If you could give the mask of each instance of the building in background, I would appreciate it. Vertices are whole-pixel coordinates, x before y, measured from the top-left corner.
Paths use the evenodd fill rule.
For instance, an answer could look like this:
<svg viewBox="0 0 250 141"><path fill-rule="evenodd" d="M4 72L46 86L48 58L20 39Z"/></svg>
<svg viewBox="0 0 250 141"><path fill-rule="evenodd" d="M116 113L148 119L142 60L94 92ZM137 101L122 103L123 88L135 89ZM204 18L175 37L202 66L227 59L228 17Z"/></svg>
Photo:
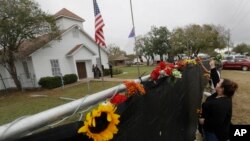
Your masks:
<svg viewBox="0 0 250 141"><path fill-rule="evenodd" d="M61 40L51 40L48 35L44 35L39 37L33 42L27 41L22 44L20 48L20 53L23 57L23 59L17 60L15 63L18 75L21 82L23 88L39 87L38 82L41 77L52 76L58 76L72 73L77 74L79 79L89 78L93 78L92 66L100 63L99 61L98 46L92 37L85 32L83 27L83 23L85 20L68 10L64 8L58 12L54 15L56 19L57 24L61 32ZM15 87L15 83L14 83L6 69L0 64L0 89L11 88ZM107 52L105 48L101 48L102 63L104 66L104 68L108 68L108 57Z"/></svg>

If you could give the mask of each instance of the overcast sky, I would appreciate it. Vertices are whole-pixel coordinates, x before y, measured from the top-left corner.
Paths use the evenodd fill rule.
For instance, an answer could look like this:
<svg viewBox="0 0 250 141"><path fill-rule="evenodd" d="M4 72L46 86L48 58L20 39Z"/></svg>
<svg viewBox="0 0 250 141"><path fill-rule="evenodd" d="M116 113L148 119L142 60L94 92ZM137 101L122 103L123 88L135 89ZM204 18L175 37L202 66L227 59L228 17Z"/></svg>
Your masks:
<svg viewBox="0 0 250 141"><path fill-rule="evenodd" d="M141 35L147 33L150 29L152 25L159 26L165 26L171 30L177 27L182 27L191 24L210 24L221 25L230 30L232 40L235 44L243 42L250 44L250 4L249 0L132 0L134 14L135 28L136 35ZM122 49L131 48L131 39L127 39L132 27L132 21L130 7L130 0L97 0L99 7L105 23L104 32L107 44L113 43L119 45ZM71 11L86 20L83 25L86 32L90 34L90 36L94 37L94 25L93 2L92 0L34 0L39 3L42 9L50 14L54 14L63 8L65 8Z"/></svg>

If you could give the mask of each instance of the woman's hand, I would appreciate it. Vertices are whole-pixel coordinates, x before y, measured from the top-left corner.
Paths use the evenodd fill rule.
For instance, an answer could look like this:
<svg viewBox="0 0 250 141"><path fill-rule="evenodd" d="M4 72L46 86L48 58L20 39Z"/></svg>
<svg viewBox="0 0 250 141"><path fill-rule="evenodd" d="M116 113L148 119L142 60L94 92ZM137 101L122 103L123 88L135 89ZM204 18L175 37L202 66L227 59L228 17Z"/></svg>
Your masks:
<svg viewBox="0 0 250 141"><path fill-rule="evenodd" d="M204 125L205 118L199 118L199 123L202 125Z"/></svg>

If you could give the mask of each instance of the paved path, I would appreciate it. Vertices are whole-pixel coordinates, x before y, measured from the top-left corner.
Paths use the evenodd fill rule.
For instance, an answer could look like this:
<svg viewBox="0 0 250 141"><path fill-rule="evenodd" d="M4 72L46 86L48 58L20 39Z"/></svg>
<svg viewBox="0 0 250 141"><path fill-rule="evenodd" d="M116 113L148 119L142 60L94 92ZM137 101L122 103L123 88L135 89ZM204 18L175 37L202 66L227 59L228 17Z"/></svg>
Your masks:
<svg viewBox="0 0 250 141"><path fill-rule="evenodd" d="M86 79L82 79L77 82L72 84L68 84L63 87L66 88L78 85L84 83L86 83L92 81L102 81L102 79L101 78L97 79L92 78L88 78ZM104 77L104 82L123 82L124 80L128 80L131 81L135 79L128 79L116 78L112 77L114 78L107 77ZM61 87L57 88L54 89L61 89Z"/></svg>

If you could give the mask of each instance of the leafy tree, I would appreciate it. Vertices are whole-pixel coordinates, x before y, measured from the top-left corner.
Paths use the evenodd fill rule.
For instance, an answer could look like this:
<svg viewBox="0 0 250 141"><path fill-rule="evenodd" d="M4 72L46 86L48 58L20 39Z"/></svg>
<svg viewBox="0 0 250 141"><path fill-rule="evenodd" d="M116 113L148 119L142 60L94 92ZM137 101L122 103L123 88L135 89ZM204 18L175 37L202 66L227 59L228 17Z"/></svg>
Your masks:
<svg viewBox="0 0 250 141"><path fill-rule="evenodd" d="M0 46L3 48L0 52L0 63L5 67L12 77L18 89L21 89L21 84L18 78L16 68L14 63L16 59L20 59L20 47L24 41L33 39L41 35L48 34L52 37L50 38L58 37L59 33L55 20L53 16L47 14L40 9L38 4L31 0L0 0Z"/></svg>
<svg viewBox="0 0 250 141"><path fill-rule="evenodd" d="M174 29L171 38L171 43L177 53L182 53L184 52L190 54L188 55L197 54L201 51L204 52L213 52L213 50L217 48L220 49L226 47L228 41L227 34L226 30L222 27L221 26L207 25L201 25L203 26L192 24L194 25L189 25L183 28L180 28Z"/></svg>
<svg viewBox="0 0 250 141"><path fill-rule="evenodd" d="M154 53L160 55L160 59L163 60L163 55L171 51L170 40L170 34L171 34L169 30L168 31L167 27L162 27L164 26L158 27L153 26L152 25L151 30L149 33L149 39L151 44L153 48Z"/></svg>
<svg viewBox="0 0 250 141"><path fill-rule="evenodd" d="M108 56L109 60L112 64L115 64L114 58L115 59L120 56L126 56L126 52L120 49L120 47L115 44L109 44L107 47L108 52Z"/></svg>
<svg viewBox="0 0 250 141"><path fill-rule="evenodd" d="M126 56L126 52L122 50L121 50L119 46L115 44L109 44L107 47L109 60L111 60L111 61L117 57L120 56Z"/></svg>
<svg viewBox="0 0 250 141"><path fill-rule="evenodd" d="M234 52L242 54L247 53L249 54L250 52L250 46L244 43L240 43L242 44L238 44L233 50Z"/></svg>
<svg viewBox="0 0 250 141"><path fill-rule="evenodd" d="M171 45L173 49L172 48L173 55L177 55L179 56L179 59L181 59L181 56L178 55L180 54L186 53L187 49L187 46L186 45L188 40L185 38L184 29L182 28L177 28L173 30L171 35L170 42Z"/></svg>
<svg viewBox="0 0 250 141"><path fill-rule="evenodd" d="M137 51L140 56L144 56L147 60L147 65L149 65L149 63L150 57L154 62L154 49L151 42L150 43L150 39L149 36L145 35L146 36L138 36L136 39L136 45L135 50L137 50Z"/></svg>

